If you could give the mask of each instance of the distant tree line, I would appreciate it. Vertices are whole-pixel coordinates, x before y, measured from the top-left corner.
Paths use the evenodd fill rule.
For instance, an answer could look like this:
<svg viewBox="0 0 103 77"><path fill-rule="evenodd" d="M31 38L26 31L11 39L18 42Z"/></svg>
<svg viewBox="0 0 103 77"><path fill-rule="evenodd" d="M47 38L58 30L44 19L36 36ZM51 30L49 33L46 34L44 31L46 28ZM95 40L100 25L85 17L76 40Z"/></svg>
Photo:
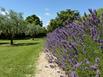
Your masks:
<svg viewBox="0 0 103 77"><path fill-rule="evenodd" d="M33 39L37 37L42 37L46 36L47 31L45 27L43 27L42 21L35 15L28 16L26 19L23 18L22 13L18 13L12 10L5 10L4 8L0 8L0 39L9 39L11 40L11 44L13 44L13 40L16 39L20 39L33 38Z"/></svg>

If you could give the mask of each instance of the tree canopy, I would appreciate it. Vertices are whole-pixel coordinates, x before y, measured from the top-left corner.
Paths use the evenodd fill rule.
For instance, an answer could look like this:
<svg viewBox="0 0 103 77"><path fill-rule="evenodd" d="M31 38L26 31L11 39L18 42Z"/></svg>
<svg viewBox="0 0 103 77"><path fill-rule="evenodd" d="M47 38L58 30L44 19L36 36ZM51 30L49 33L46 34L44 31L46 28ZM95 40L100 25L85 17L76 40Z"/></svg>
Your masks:
<svg viewBox="0 0 103 77"><path fill-rule="evenodd" d="M22 27L21 27L23 24L23 18L21 13L18 13L12 10L10 10L7 12L4 10L0 10L2 11L6 14L4 15L0 14L0 23L1 21L0 26L0 32L5 34L5 35L10 37L11 43L12 45L13 43L13 41L14 35L20 33Z"/></svg>
<svg viewBox="0 0 103 77"><path fill-rule="evenodd" d="M35 15L30 15L32 16L28 16L26 19L26 20L28 23L38 25L42 27L43 25L43 24L39 17Z"/></svg>
<svg viewBox="0 0 103 77"><path fill-rule="evenodd" d="M0 39L3 39L1 38L6 39L10 39L11 41L11 46L13 43L13 41L16 37L17 39L28 38L32 38L36 37L40 35L40 37L42 33L44 36L45 36L47 32L46 28L42 27L42 25L43 25L41 20L40 20L38 16L34 15L28 16L24 21L23 15L22 17L22 13L19 13L12 10L7 10L4 8L0 8Z"/></svg>
<svg viewBox="0 0 103 77"><path fill-rule="evenodd" d="M76 10L67 9L59 12L57 12L57 14L56 18L51 20L48 26L48 31L50 32L57 28L57 27L64 26L62 25L66 24L66 20L69 24L70 23L78 19L80 16L79 12Z"/></svg>

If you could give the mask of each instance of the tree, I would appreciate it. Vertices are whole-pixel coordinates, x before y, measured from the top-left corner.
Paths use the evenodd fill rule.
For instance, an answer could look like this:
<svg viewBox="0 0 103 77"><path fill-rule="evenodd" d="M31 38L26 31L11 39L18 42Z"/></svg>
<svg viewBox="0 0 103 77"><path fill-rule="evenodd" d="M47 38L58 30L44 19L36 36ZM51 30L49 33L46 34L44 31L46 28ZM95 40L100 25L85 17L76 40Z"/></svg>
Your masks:
<svg viewBox="0 0 103 77"><path fill-rule="evenodd" d="M6 35L8 35L9 36L11 41L10 44L13 45L13 41L14 37L15 34L20 32L21 31L21 27L23 23L23 18L21 13L18 13L12 10L9 10L7 13L4 9L3 12L5 12L5 15L0 15L1 28L0 31ZM2 11L2 10L1 9L1 11Z"/></svg>
<svg viewBox="0 0 103 77"><path fill-rule="evenodd" d="M39 34L42 28L41 26L33 24L29 24L27 25L28 29L28 33L32 38L34 41L34 37L38 34Z"/></svg>
<svg viewBox="0 0 103 77"><path fill-rule="evenodd" d="M47 33L47 29L45 27L41 27L38 34L37 33L36 37L45 37Z"/></svg>
<svg viewBox="0 0 103 77"><path fill-rule="evenodd" d="M39 18L39 17L35 15L30 15L32 16L28 16L25 21L27 22L28 32L28 33L34 40L34 37L41 37L46 35L47 31L43 26L42 28L43 23L42 22Z"/></svg>
<svg viewBox="0 0 103 77"><path fill-rule="evenodd" d="M42 22L39 17L35 15L30 15L32 16L28 16L26 19L26 20L28 23L38 25L42 27L43 23L42 25Z"/></svg>
<svg viewBox="0 0 103 77"><path fill-rule="evenodd" d="M78 20L78 19L80 16L79 12L76 10L66 9L66 10L58 12L57 15L57 17L56 18L51 20L48 26L48 31L50 32L57 28L58 27L66 25L64 24L70 23L76 20Z"/></svg>

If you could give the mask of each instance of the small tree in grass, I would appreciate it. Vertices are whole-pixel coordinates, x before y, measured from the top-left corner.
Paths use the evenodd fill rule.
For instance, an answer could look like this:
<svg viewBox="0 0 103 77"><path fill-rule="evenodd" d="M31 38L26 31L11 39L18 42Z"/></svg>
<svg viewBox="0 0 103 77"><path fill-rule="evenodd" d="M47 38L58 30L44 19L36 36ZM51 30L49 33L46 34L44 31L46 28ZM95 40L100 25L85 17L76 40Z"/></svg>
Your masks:
<svg viewBox="0 0 103 77"><path fill-rule="evenodd" d="M0 31L6 35L10 37L10 42L11 40L10 44L13 45L13 41L14 37L15 34L21 32L21 27L23 23L23 18L21 13L18 13L12 10L7 11L3 10L0 10L6 14L3 15L2 13L0 16L0 20L1 24L0 22L1 26Z"/></svg>
<svg viewBox="0 0 103 77"><path fill-rule="evenodd" d="M28 33L32 38L34 41L34 37L41 32L42 27L34 24L28 24L27 28L28 26Z"/></svg>

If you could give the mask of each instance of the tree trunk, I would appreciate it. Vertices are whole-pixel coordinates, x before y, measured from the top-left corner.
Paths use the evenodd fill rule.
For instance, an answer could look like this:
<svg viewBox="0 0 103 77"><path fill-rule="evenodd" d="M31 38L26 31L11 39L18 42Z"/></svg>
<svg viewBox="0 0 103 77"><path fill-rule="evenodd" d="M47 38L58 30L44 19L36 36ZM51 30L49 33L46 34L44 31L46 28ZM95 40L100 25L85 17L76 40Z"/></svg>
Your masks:
<svg viewBox="0 0 103 77"><path fill-rule="evenodd" d="M33 41L35 37L35 36L33 33L32 38Z"/></svg>
<svg viewBox="0 0 103 77"><path fill-rule="evenodd" d="M10 44L13 45L13 39L9 40L11 41Z"/></svg>
<svg viewBox="0 0 103 77"><path fill-rule="evenodd" d="M13 45L13 35L11 34L10 44Z"/></svg>
<svg viewBox="0 0 103 77"><path fill-rule="evenodd" d="M31 39L34 40L34 38Z"/></svg>

